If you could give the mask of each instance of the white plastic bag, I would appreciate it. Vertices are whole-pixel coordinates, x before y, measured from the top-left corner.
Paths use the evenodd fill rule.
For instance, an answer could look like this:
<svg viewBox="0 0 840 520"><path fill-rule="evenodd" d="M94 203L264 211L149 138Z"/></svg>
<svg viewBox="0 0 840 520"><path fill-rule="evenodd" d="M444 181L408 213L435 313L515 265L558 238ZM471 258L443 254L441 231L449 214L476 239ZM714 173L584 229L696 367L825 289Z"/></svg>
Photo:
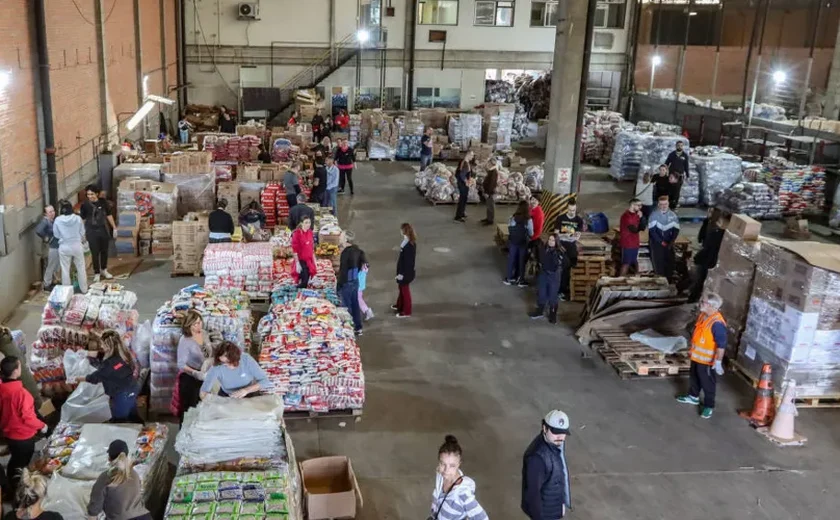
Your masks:
<svg viewBox="0 0 840 520"><path fill-rule="evenodd" d="M642 331L634 333L629 336L631 340L639 342L666 354L673 354L688 348L686 337L678 336L665 336L652 329L647 329Z"/></svg>
<svg viewBox="0 0 840 520"><path fill-rule="evenodd" d="M54 473L49 482L46 496L41 505L46 510L58 513L66 520L88 520L87 509L89 503L90 495L94 482L93 480L76 480L63 477L59 473Z"/></svg>
<svg viewBox="0 0 840 520"><path fill-rule="evenodd" d="M147 320L143 324L139 326L132 341L131 347L134 351L141 366L148 369L150 365L150 350L153 334L151 321Z"/></svg>
<svg viewBox="0 0 840 520"><path fill-rule="evenodd" d="M134 424L85 424L82 428L80 436L66 465L61 471L62 476L76 479L95 480L104 471L108 468L107 448L113 440L123 440L129 447L131 453L135 449L141 426Z"/></svg>
<svg viewBox="0 0 840 520"><path fill-rule="evenodd" d="M63 359L63 364L67 381L83 380L88 375L97 371L91 364L88 358L87 351L83 350L76 351L70 350L66 350Z"/></svg>
<svg viewBox="0 0 840 520"><path fill-rule="evenodd" d="M101 423L109 421L112 417L109 402L109 398L105 393L103 385L99 383L95 385L82 381L62 406L61 411L61 420L65 422L80 424L93 423Z"/></svg>

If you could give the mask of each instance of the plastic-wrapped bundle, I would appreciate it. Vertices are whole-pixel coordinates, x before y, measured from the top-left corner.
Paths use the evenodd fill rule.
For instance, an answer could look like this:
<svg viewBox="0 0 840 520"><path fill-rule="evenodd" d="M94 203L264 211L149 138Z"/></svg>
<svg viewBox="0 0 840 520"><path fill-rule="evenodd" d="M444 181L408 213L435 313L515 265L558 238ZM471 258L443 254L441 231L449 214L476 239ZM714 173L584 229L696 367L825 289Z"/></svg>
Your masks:
<svg viewBox="0 0 840 520"><path fill-rule="evenodd" d="M163 175L165 182L175 184L179 193L177 208L178 206L178 216L182 217L190 212L199 212L205 210L212 210L215 203L215 171L201 174L177 174L167 173Z"/></svg>
<svg viewBox="0 0 840 520"><path fill-rule="evenodd" d="M709 151L698 149L691 156L690 161L695 163L699 174L700 188L700 201L707 206L714 206L717 201L718 194L741 180L742 173L740 157L726 153L717 153L713 150Z"/></svg>
<svg viewBox="0 0 840 520"><path fill-rule="evenodd" d="M498 150L508 148L510 144L514 118L515 108L514 104L503 104L489 103L484 105L482 112L483 118L483 131L484 141Z"/></svg>
<svg viewBox="0 0 840 520"><path fill-rule="evenodd" d="M480 142L482 135L482 114L468 113L450 115L448 133L450 139L453 144L457 144L462 150L467 150L470 145L470 141L474 139Z"/></svg>
<svg viewBox="0 0 840 520"><path fill-rule="evenodd" d="M231 243L209 244L205 249L203 259L203 269L205 276L205 287L210 290L220 291L244 291L254 298L267 298L271 291L274 277L273 270L273 245L268 242L251 242L247 243Z"/></svg>
<svg viewBox="0 0 840 520"><path fill-rule="evenodd" d="M533 120L546 119L549 115L551 84L552 76L550 71L536 78L528 74L522 74L516 78L515 83L517 90L517 96L519 100L525 107L528 112L529 119Z"/></svg>
<svg viewBox="0 0 840 520"><path fill-rule="evenodd" d="M435 162L424 170L418 171L415 177L415 185L422 193L426 194L439 177L440 178L451 185L454 174L454 168L449 167L442 163Z"/></svg>
<svg viewBox="0 0 840 520"><path fill-rule="evenodd" d="M498 103L514 103L516 100L516 89L513 83L505 80L485 80L485 102Z"/></svg>
<svg viewBox="0 0 840 520"><path fill-rule="evenodd" d="M384 141L374 138L370 138L368 142L368 157L371 159L392 159L395 157L396 151L388 141Z"/></svg>
<svg viewBox="0 0 840 520"><path fill-rule="evenodd" d="M415 136L422 137L425 129L425 125L421 119L412 114L412 115L397 117L393 120L400 137L407 136Z"/></svg>
<svg viewBox="0 0 840 520"><path fill-rule="evenodd" d="M271 332L262 346L260 364L274 386L274 391L283 397L286 411L307 410L322 412L341 409L361 409L365 398L365 382L358 345L356 343L351 319L346 309L337 307L326 300L315 298L295 299L286 305L273 307L272 313L276 315Z"/></svg>
<svg viewBox="0 0 840 520"><path fill-rule="evenodd" d="M630 130L626 130L619 133L616 139L610 166L610 174L617 180L622 180L635 179L645 160L646 155L644 146L645 134Z"/></svg>
<svg viewBox="0 0 840 520"><path fill-rule="evenodd" d="M538 166L534 165L526 168L524 175L524 183L532 192L537 191L542 191L543 187L544 171L544 165L540 165Z"/></svg>
<svg viewBox="0 0 840 520"><path fill-rule="evenodd" d="M756 103L753 107L753 117L773 121L783 121L787 119L784 107L765 103ZM750 110L749 102L746 103L744 113L748 114Z"/></svg>
<svg viewBox="0 0 840 520"><path fill-rule="evenodd" d="M763 183L753 182L739 182L724 190L717 198L717 206L731 213L741 213L756 219L779 219L782 215L778 197L771 187Z"/></svg>
<svg viewBox="0 0 840 520"><path fill-rule="evenodd" d="M700 197L700 191L699 174L697 170L695 162L689 160L689 172L687 177L683 182L680 193L680 206L695 206L699 203Z"/></svg>
<svg viewBox="0 0 840 520"><path fill-rule="evenodd" d="M113 169L112 180L112 186L118 186L125 179L131 177L138 177L156 182L160 182L162 177L161 169L163 165L159 163L124 163L117 166Z"/></svg>
<svg viewBox="0 0 840 520"><path fill-rule="evenodd" d="M764 182L772 187L777 191L783 214L788 215L798 215L803 213L816 214L821 214L825 203L825 173L822 168L814 166L798 165L780 157L767 157L765 161Z"/></svg>
<svg viewBox="0 0 840 520"><path fill-rule="evenodd" d="M398 143L395 155L397 159L404 159L419 160L422 149L421 141L423 136L411 135L403 135L398 138Z"/></svg>
<svg viewBox="0 0 840 520"><path fill-rule="evenodd" d="M444 203L447 202L453 202L457 200L457 190L450 180L442 177L434 177L426 193L426 198L431 201Z"/></svg>
<svg viewBox="0 0 840 520"><path fill-rule="evenodd" d="M603 165L607 165L612 155L617 134L628 125L620 113L608 111L599 111L595 112L584 112L584 125L581 143L581 160L587 162Z"/></svg>
<svg viewBox="0 0 840 520"><path fill-rule="evenodd" d="M671 134L656 133L652 134L646 134L642 142L646 152L644 159L643 166L648 166L653 170L665 163L669 154L676 149L676 142L682 142L684 146L684 150L689 154L689 143L687 138L677 134Z"/></svg>
<svg viewBox="0 0 840 520"><path fill-rule="evenodd" d="M679 97L679 101L686 104L704 107L709 107L720 110L724 110L724 107L722 103L717 101L713 103L709 99L703 100L680 92ZM677 97L675 91L669 88L667 89L654 89L653 93L653 97L663 99L675 100Z"/></svg>

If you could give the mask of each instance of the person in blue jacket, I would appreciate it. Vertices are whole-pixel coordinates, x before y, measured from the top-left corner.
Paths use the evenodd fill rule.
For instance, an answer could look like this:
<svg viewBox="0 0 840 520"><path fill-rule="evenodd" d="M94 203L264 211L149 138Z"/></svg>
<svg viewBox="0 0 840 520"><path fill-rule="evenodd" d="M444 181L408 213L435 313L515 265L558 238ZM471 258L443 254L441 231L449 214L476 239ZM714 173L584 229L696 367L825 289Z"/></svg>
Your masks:
<svg viewBox="0 0 840 520"><path fill-rule="evenodd" d="M674 244L680 232L679 217L669 209L669 199L667 195L661 195L658 200L657 210L650 215L648 224L649 236L649 247L655 273L660 276L664 276L670 281L673 276L675 260L674 249Z"/></svg>
<svg viewBox="0 0 840 520"><path fill-rule="evenodd" d="M530 520L556 520L564 517L571 508L570 476L565 454L565 441L570 432L570 422L567 414L559 410L552 410L543 418L541 431L525 451L523 459L521 509Z"/></svg>

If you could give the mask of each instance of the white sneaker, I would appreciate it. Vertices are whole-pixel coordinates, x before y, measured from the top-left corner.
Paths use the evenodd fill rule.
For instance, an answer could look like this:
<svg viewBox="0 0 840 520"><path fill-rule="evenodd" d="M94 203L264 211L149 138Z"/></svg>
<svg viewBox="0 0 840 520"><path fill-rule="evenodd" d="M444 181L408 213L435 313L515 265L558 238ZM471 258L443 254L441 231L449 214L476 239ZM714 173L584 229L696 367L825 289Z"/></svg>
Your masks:
<svg viewBox="0 0 840 520"><path fill-rule="evenodd" d="M101 272L102 276L104 276L104 278L109 280L114 278L114 276L105 269L104 268Z"/></svg>
<svg viewBox="0 0 840 520"><path fill-rule="evenodd" d="M372 309L368 309L368 310L365 315L365 321L369 321L371 319L375 317L374 312L373 313Z"/></svg>
<svg viewBox="0 0 840 520"><path fill-rule="evenodd" d="M93 278L93 283L99 283L100 281L100 274L95 274Z"/></svg>

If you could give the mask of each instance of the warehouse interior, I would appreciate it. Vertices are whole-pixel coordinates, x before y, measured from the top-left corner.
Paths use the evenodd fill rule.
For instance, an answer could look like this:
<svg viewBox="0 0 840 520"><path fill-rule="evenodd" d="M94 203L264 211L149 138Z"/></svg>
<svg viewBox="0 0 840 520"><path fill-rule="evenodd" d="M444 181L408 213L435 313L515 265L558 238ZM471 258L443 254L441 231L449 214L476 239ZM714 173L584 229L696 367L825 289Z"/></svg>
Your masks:
<svg viewBox="0 0 840 520"><path fill-rule="evenodd" d="M250 303L246 346L259 364L278 370L265 345L280 335L279 285L277 239L290 217L285 172L299 169L301 195L310 196L322 159L314 116L334 118L333 138L350 140L354 183L336 199L335 220L314 208L323 230L332 225L364 250L369 271L364 297L375 314L360 331L344 308L340 282L320 295L342 319L354 348L363 403L345 414L285 403L288 420L280 420L289 480L304 487L303 461L347 457L351 508L318 514L317 492L300 488L280 517L261 509L247 518L435 518L438 449L448 434L462 445L461 467L488 518L532 518L523 509L523 455L553 409L569 416L565 453L571 491L564 517L581 519L836 518L840 452L840 320L836 292L840 282L840 6L833 0L110 0L4 0L0 6L0 169L0 323L15 331L40 385L35 353L47 327L75 328L48 317L57 293L42 282L50 251L38 231L48 205L85 206L89 185L98 185L119 210L109 257L121 297L130 291L133 327L148 323L151 346L141 416L168 432L143 493L161 492L148 507L151 518L228 518L228 512L179 509L179 481L192 472L179 419L171 413L173 362L164 399L155 400L155 349L160 321L199 299L237 307L212 292L240 291ZM673 399L689 391L688 353L679 356L681 369L639 372L634 362L604 354L616 329L628 343L632 333L659 328L692 344L698 305L688 295L706 227L722 214L731 222L702 294L720 293L730 333L725 374L717 377L717 405L710 421ZM572 270L571 295L559 301L558 324L528 318L538 301L540 261L528 260L528 286L508 283L511 214L533 195L546 214L545 233L574 203L587 222L579 265L596 273ZM623 217L645 173L653 174L679 142L693 161L672 207L680 229L674 276L657 272L646 230L634 274L621 277ZM237 219L235 248L259 243L262 264L237 286L227 270L250 253L214 243L204 224L224 195L234 221L251 200L270 210L263 240L244 238ZM124 182L133 194L158 189L175 218L143 223L133 223L132 247L121 249ZM405 221L418 234L413 315L392 315L399 283ZM760 426L754 415L765 380L763 362L773 367L774 415L787 417L795 403L795 440L771 439L773 412ZM468 153L475 159L465 222L452 222L460 187L456 178ZM176 222L199 230L197 258L178 256ZM610 309L605 302L616 279L639 291ZM485 194L486 165L498 162L504 181ZM160 251L141 226L170 225ZM329 257L339 278L344 249L337 234ZM65 394L56 407L49 435L62 431ZM234 116L236 145L225 136L223 109ZM495 202L495 225L482 225L487 197ZM76 278L64 304L88 297ZM658 350L639 359L668 362L675 352ZM424 132L429 129L430 166L421 165ZM87 334L104 327L95 318L75 324ZM65 517L89 512L51 500ZM742 264L749 263L748 280L724 263ZM207 188L180 179L209 174ZM792 336L787 358L772 349ZM180 195L166 198L166 183L177 184ZM283 268L296 269L290 253ZM807 292L820 279L820 294ZM64 479L57 469L48 484Z"/></svg>

